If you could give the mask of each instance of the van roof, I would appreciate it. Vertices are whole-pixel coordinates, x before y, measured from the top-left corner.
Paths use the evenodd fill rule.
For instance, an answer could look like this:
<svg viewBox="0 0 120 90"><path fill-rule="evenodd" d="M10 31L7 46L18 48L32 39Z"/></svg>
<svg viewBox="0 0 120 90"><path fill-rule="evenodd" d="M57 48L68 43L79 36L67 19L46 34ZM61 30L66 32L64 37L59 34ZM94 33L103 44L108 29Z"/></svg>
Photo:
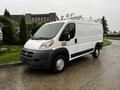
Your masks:
<svg viewBox="0 0 120 90"><path fill-rule="evenodd" d="M93 21L80 20L62 20L60 21L56 21L50 22L51 24L54 23L62 23L60 22L69 23L80 23L93 24L101 24ZM49 24L49 23L48 22L48 24Z"/></svg>

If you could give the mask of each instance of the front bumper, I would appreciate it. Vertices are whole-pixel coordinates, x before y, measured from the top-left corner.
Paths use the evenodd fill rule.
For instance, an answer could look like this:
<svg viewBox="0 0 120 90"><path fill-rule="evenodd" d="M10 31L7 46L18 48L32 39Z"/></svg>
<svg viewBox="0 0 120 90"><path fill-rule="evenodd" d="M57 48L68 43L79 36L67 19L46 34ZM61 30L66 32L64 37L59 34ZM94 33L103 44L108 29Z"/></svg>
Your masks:
<svg viewBox="0 0 120 90"><path fill-rule="evenodd" d="M23 48L21 51L21 57L20 57L22 62L25 64L27 64L30 68L39 69L46 69L51 67L52 60L52 56L53 50L32 50Z"/></svg>

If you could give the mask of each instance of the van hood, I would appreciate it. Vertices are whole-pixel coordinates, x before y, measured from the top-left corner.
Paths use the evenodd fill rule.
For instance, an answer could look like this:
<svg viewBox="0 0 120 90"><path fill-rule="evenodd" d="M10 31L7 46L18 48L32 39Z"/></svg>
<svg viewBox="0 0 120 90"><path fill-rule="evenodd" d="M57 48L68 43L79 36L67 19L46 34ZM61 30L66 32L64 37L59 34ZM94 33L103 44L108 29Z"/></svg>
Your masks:
<svg viewBox="0 0 120 90"><path fill-rule="evenodd" d="M31 49L38 50L42 43L46 41L47 40L30 40L32 39L28 40L24 46L24 48L29 49Z"/></svg>

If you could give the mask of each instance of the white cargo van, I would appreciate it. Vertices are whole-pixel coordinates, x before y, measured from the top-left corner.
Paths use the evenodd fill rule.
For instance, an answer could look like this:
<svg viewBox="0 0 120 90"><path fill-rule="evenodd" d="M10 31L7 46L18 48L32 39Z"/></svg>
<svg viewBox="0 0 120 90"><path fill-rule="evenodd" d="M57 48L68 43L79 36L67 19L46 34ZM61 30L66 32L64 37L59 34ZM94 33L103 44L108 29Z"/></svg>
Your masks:
<svg viewBox="0 0 120 90"><path fill-rule="evenodd" d="M79 20L67 20L63 21L59 21L48 23L47 23L40 28L33 36L30 40L28 40L24 46L24 47L21 52L21 61L26 64L31 68L38 68L42 69L45 68L50 68L55 72L60 72L64 70L66 63L77 58L88 54L92 54L93 57L96 58L99 56L101 47L102 47L103 37L103 32L102 25L99 23L87 21Z"/></svg>

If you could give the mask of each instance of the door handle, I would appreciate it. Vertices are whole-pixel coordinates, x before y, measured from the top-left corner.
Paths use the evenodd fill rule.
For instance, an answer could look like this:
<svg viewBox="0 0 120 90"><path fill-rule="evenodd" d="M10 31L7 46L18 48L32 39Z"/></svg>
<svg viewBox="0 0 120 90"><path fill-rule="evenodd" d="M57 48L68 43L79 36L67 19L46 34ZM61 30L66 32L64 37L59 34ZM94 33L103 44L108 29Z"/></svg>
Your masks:
<svg viewBox="0 0 120 90"><path fill-rule="evenodd" d="M75 45L77 43L77 39L75 37Z"/></svg>

